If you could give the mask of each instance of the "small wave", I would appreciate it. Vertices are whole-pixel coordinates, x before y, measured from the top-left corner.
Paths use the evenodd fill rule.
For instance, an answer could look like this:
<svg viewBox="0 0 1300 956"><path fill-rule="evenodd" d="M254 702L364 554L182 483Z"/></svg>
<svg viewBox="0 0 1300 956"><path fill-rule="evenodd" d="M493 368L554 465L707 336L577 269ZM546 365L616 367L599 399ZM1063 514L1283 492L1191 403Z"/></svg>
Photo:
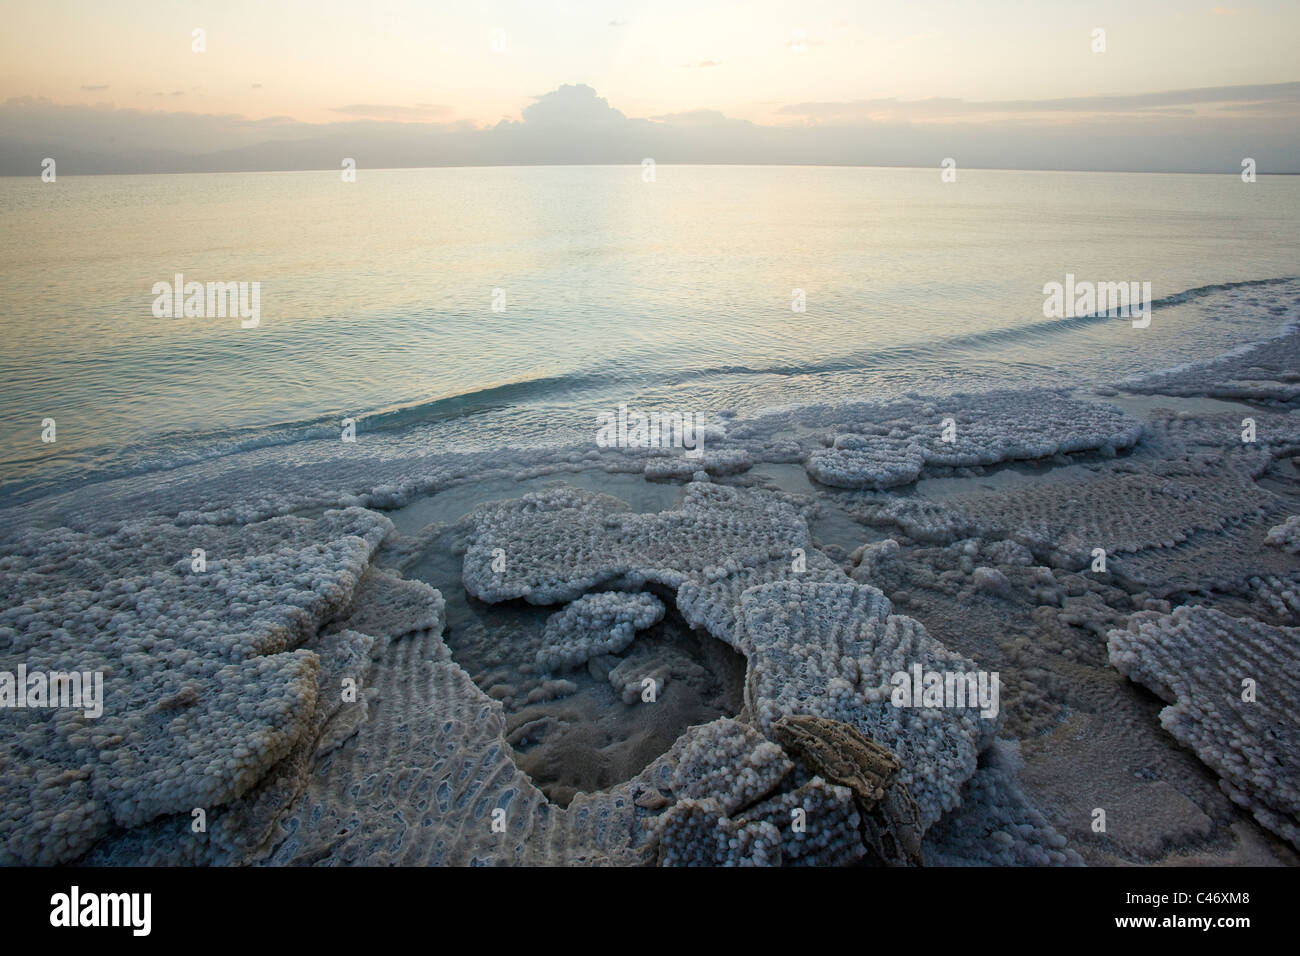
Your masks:
<svg viewBox="0 0 1300 956"><path fill-rule="evenodd" d="M803 364L777 364L759 367L741 366L719 366L692 370L675 376L679 381L725 375L754 375L791 376L853 371L932 358L939 353L958 350L976 351L1010 342L1020 343L1058 337L1063 334L1107 322L1118 321L1119 317L1101 312L1094 312L1085 315L1052 319L1006 328L941 337L924 342L850 352L826 362ZM1237 289L1294 282L1300 277L1288 276L1268 279L1211 284L1182 291L1152 300L1152 312L1186 303L1215 294Z"/></svg>
<svg viewBox="0 0 1300 956"><path fill-rule="evenodd" d="M494 385L454 395L362 412L351 416L320 416L310 419L212 431L162 433L144 442L129 445L95 446L79 450L61 470L0 482L0 499L16 504L86 481L85 471L93 470L95 482L179 468L258 449L340 437L343 417L353 418L358 433L394 432L417 425L470 417L533 401L555 394L573 394L609 383L610 376L597 374L542 377Z"/></svg>
<svg viewBox="0 0 1300 956"><path fill-rule="evenodd" d="M1016 344L1051 338L1100 323L1116 320L1116 316L1094 313L1083 316L1048 320L1015 327L948 336L929 341L848 353L828 361L800 365L778 364L758 367L742 364L660 372L642 370L613 373L580 372L495 384L461 393L361 412L353 415L358 433L396 432L419 425L472 417L512 407L531 405L553 395L566 397L612 385L628 392L637 387L676 384L716 377L795 376L851 372L884 366L906 367L932 363L947 353L992 348L1013 340ZM57 471L40 472L0 483L0 499L15 504L84 483L174 469L257 449L339 437L342 414L294 421L198 433L167 433L133 445L83 449ZM1209 284L1154 299L1152 311L1182 305L1197 299L1242 288L1269 286L1298 281L1298 276ZM1292 316L1275 335L1297 322ZM1256 340L1233 351L1258 346Z"/></svg>

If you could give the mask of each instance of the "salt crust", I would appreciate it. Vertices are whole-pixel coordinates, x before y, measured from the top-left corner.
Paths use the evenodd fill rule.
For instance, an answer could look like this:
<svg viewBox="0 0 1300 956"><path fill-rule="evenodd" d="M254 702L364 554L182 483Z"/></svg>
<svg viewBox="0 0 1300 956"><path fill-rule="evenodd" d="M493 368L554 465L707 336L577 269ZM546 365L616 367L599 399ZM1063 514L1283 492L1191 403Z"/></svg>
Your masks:
<svg viewBox="0 0 1300 956"><path fill-rule="evenodd" d="M913 483L927 470L991 465L1012 460L1048 458L1059 454L1092 451L1110 455L1136 444L1144 432L1141 424L1113 406L1070 399L1048 391L1016 391L954 396L942 406L917 403L892 407L889 415L836 432L831 448L812 452L805 463L810 476L825 485L847 488L882 489Z"/></svg>
<svg viewBox="0 0 1300 956"><path fill-rule="evenodd" d="M1124 675L1144 685L1170 704L1161 711L1160 723L1221 777L1220 787L1236 803L1248 809L1262 824L1300 848L1300 732L1294 716L1300 709L1300 685L1293 666L1300 629L1273 626L1248 618L1237 618L1204 606L1181 606L1169 614L1142 611L1134 616L1126 630L1112 630L1108 637L1109 661Z"/></svg>
<svg viewBox="0 0 1300 956"><path fill-rule="evenodd" d="M662 619L666 609L654 595L610 592L584 595L550 618L543 633L543 644L536 656L537 667L542 671L578 668L595 656L620 653L632 643L637 631L646 629Z"/></svg>
<svg viewBox="0 0 1300 956"><path fill-rule="evenodd" d="M580 795L566 811L551 807L514 767L501 743L501 713L451 660L441 637L441 598L432 588L366 569L390 525L356 506L388 507L486 476L520 479L596 468L680 475L663 456L572 449L416 458L348 456L321 442L274 486L253 479L281 454L272 448L212 464L206 473L128 478L5 513L0 581L11 602L0 614L0 669L98 669L106 673L105 717L93 723L74 711L1 711L0 862L399 862L645 862L653 857L656 809L712 800L707 812L750 827L748 860L797 860L778 810L815 792L834 806L834 793L784 776L760 799L784 759L729 725L689 732L633 780L600 794ZM1056 404L1071 421L1035 432L1053 393L1019 399L945 400L802 410L730 427L691 473L734 474L757 462L802 462L861 487L1019 458L1126 448L1131 424ZM754 585L846 585L842 570L812 546L799 515L779 498L698 483L673 519L618 515L601 532L575 525L616 557L589 560L588 574L620 588L667 587L690 622L761 657L740 612L771 614L766 592L741 599ZM1161 486L1148 500L1116 462L1087 511L1125 515L1118 563L1223 541L1251 561L1241 513L1262 520L1276 509L1254 483L1296 436L1293 388L1258 385L1269 377L1293 385L1295 335L1280 358L1265 349L1221 365L1222 396L1271 404L1278 412L1259 412L1259 447L1224 447L1232 416L1153 414L1149 443L1162 451L1209 447L1179 463L1135 462L1128 473ZM1176 695L1172 726L1224 777L1224 789L1273 829L1295 841L1294 777L1267 748L1270 733L1234 711L1202 712L1176 691L1176 671L1156 649L1131 650L1152 683ZM1239 623L1167 625L1179 652L1258 668L1260 646L1277 656L1277 673L1291 673L1294 630L1231 618ZM1046 547L1076 563L1093 535L1037 526L1027 509L1000 502L1017 561ZM599 584L568 581L540 544L506 575L534 603L566 603ZM679 761L698 733L717 733L716 767L746 767L740 797L693 787ZM1250 587L1280 618L1297 613L1295 573L1281 565L1251 568ZM951 799L1023 823L979 769ZM1204 395L1189 371L1132 390ZM1274 555L1287 555L1294 518L1264 524ZM508 807L507 834L483 836L481 810ZM954 829L935 829L927 846L953 858ZM1009 416L1002 435L982 435L976 413ZM957 447L932 447L947 416L957 419ZM208 551L207 577L187 570L195 546ZM361 697L345 703L338 684L360 674ZM202 804L208 811L207 833L194 833L189 810ZM273 517L288 510L334 507L319 518ZM816 591L811 599L828 613L843 599ZM795 548L806 553L807 570L797 577L790 564ZM973 520L969 514L934 508L941 522ZM752 797L776 807L766 818L750 812ZM430 772L426 741L448 759ZM846 656L837 638L821 661ZM940 539L971 529L940 528ZM865 560L854 577L870 582ZM654 535L669 538L655 556Z"/></svg>
<svg viewBox="0 0 1300 956"><path fill-rule="evenodd" d="M115 827L136 827L162 816L228 804L246 793L307 734L318 705L321 656L303 647L321 625L345 609L378 544L392 527L387 518L358 509L325 513L320 519L281 518L248 528L183 535L174 527L130 523L106 538L61 528L29 532L0 562L0 591L23 599L0 612L0 669L102 671L104 684L103 716L89 719L80 708L0 709L0 764L0 863L53 864L77 858ZM195 571L189 553L194 545L207 550L206 570ZM136 550L145 543L157 557L144 568Z"/></svg>

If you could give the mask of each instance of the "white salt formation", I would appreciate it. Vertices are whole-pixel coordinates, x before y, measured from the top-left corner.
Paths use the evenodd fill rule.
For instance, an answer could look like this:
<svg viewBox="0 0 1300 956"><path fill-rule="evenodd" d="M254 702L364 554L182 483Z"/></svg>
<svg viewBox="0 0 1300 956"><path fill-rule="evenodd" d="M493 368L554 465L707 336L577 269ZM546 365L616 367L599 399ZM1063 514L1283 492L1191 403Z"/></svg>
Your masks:
<svg viewBox="0 0 1300 956"><path fill-rule="evenodd" d="M804 521L787 505L757 494L692 484L680 511L643 515L620 514L617 504L600 496L558 492L483 506L475 512L475 529L464 559L466 589L485 599L567 600L577 587L609 583L676 585L682 614L747 655L746 703L766 732L782 715L811 714L846 722L895 752L905 764L900 776L920 806L926 827L955 805L961 784L975 771L976 755L996 733L996 716L981 717L975 700L959 708L899 708L891 700L893 674L920 664L924 671L973 673L977 666L933 641L915 620L890 614L889 602L876 588L850 583L840 570L817 563ZM797 572L785 557L793 545L804 548L807 567L821 566L819 584L807 570ZM498 550L515 557L502 572L491 572L491 555ZM726 565L702 568L718 545L726 546ZM741 511L756 517L746 525L735 519ZM637 684L629 684L625 701L640 692ZM716 598L700 600L712 585ZM562 538L551 531L561 526L568 530Z"/></svg>
<svg viewBox="0 0 1300 956"><path fill-rule="evenodd" d="M926 470L993 465L1005 461L1042 458L1082 451L1099 451L1109 455L1136 444L1142 434L1142 425L1112 406L1073 400L1047 390L954 396L944 405L917 403L889 406L888 418L850 427L835 436L831 448L812 452L805 463L809 474L824 485L847 488L881 489L912 483Z"/></svg>
<svg viewBox="0 0 1300 956"><path fill-rule="evenodd" d="M766 821L733 821L726 817L717 801L687 799L677 803L663 816L658 835L659 865L667 867L688 866L726 867L776 866L782 863L781 836L775 825Z"/></svg>
<svg viewBox="0 0 1300 956"><path fill-rule="evenodd" d="M0 670L97 670L104 674L103 716L93 720L78 709L0 709L0 837L0 863L50 864L69 861L83 854L114 827L135 827L165 815L217 808L243 795L307 733L318 705L319 655L300 646L346 605L391 522L375 513L352 509L314 519L282 518L245 528L186 528L146 523L128 524L105 538L61 528L27 532L0 563L0 591L22 599L0 612ZM194 546L207 550L206 570L194 571L189 555Z"/></svg>
<svg viewBox="0 0 1300 956"><path fill-rule="evenodd" d="M661 449L522 448L448 455L419 431L372 432L354 446L331 440L267 446L157 472L86 484L0 512L0 671L102 670L105 714L96 721L77 708L0 708L0 862L113 864L634 864L817 865L913 861L903 839L887 848L878 810L816 754L776 732L799 717L863 735L886 752L918 814L914 845L927 864L1274 864L1296 860L1296 681L1300 588L1295 516L1300 510L1300 329L1260 346L1107 390L1113 405L1043 390L792 408L708 430L700 459ZM893 707L891 673L914 666L945 672L999 671L1002 691L996 719L964 707ZM1295 283L1208 297L1207 301L1296 313ZM1167 700L1159 726L1151 700L1124 673ZM1108 832L1091 830L1093 808L1109 809Z"/></svg>
<svg viewBox="0 0 1300 956"><path fill-rule="evenodd" d="M663 604L651 594L630 594L618 592L583 595L549 619L543 637L543 646L536 655L537 668L543 671L573 668L583 665L593 657L603 654L616 654L626 649L633 641L637 631L645 629L662 620L665 610Z"/></svg>
<svg viewBox="0 0 1300 956"><path fill-rule="evenodd" d="M1053 567L1091 568L1097 547L1106 551L1107 570L1145 585L1175 589L1203 585L1207 571L1226 584L1237 584L1253 573L1287 569L1287 560L1259 552L1268 522L1282 505L1276 495L1258 485L1251 476L1232 470L1230 457L1222 454L1185 462L1165 462L1157 470L1128 462L1088 467L1071 475L1005 491L975 491L949 501L918 497L865 500L852 510L866 522L894 525L916 540L946 543L964 538L1007 539ZM1196 551L1208 547L1214 556L1198 560Z"/></svg>
<svg viewBox="0 0 1300 956"><path fill-rule="evenodd" d="M1282 524L1270 528L1265 541L1266 543L1282 549L1292 554L1300 554L1300 515L1292 515Z"/></svg>
<svg viewBox="0 0 1300 956"><path fill-rule="evenodd" d="M633 514L622 501L605 495L569 490L545 491L479 508L463 564L466 591L482 600L492 602L521 598L535 604L565 603L599 587L640 588L651 582L677 591L677 606L687 621L734 645L731 634L740 593L751 585L803 574L818 580L844 580L843 572L814 547L805 521L795 509L772 495L692 482L679 509L653 514ZM507 555L504 571L493 571L494 551ZM802 553L805 571L793 571Z"/></svg>
<svg viewBox="0 0 1300 956"><path fill-rule="evenodd" d="M699 456L692 456L681 452L661 457L651 457L644 465L644 473L648 478L661 479L690 479L697 473L702 472L710 476L722 476L740 473L752 467L753 459L745 449L704 450Z"/></svg>
<svg viewBox="0 0 1300 956"><path fill-rule="evenodd" d="M714 799L725 814L755 803L773 791L794 766L779 746L748 725L728 718L690 729L682 738L671 780L672 792L680 799Z"/></svg>
<svg viewBox="0 0 1300 956"><path fill-rule="evenodd" d="M1300 848L1300 730L1294 716L1300 712L1300 685L1293 666L1300 629L1275 627L1247 618L1235 618L1208 607L1184 606L1167 615L1144 613L1136 615L1127 630L1113 630L1108 639L1110 661L1122 674L1146 686L1171 705L1160 711L1161 724L1221 776L1221 786L1233 801L1249 809L1261 823Z"/></svg>
<svg viewBox="0 0 1300 956"><path fill-rule="evenodd" d="M100 841L82 862L92 865L229 865L259 860L282 836L278 828L289 806L298 797L318 759L350 737L369 718L364 693L347 702L339 691L345 680L361 680L368 671L376 638L344 630L320 635L303 646L320 659L316 707L306 732L283 759L273 765L255 786L236 799L218 808L204 808L206 831L195 829L196 820L190 812L161 817L146 825L115 833Z"/></svg>
<svg viewBox="0 0 1300 956"><path fill-rule="evenodd" d="M860 820L850 789L828 784L818 776L799 788L750 808L734 818L728 818L718 800L685 798L661 817L656 834L660 866L834 866L851 864L862 858L866 852L858 832ZM797 810L802 828L794 826Z"/></svg>
<svg viewBox="0 0 1300 956"><path fill-rule="evenodd" d="M977 701L961 707L899 707L892 700L893 676L900 671L909 675L918 663L924 672L971 673L978 667L934 641L916 620L890 613L890 603L878 589L863 585L788 581L751 588L742 595L738 644L749 660L745 700L766 732L783 715L808 714L844 722L893 752L903 762L899 777L920 806L922 826L929 826L957 804L960 787L975 771L977 753L991 742L998 726L996 715L982 718Z"/></svg>

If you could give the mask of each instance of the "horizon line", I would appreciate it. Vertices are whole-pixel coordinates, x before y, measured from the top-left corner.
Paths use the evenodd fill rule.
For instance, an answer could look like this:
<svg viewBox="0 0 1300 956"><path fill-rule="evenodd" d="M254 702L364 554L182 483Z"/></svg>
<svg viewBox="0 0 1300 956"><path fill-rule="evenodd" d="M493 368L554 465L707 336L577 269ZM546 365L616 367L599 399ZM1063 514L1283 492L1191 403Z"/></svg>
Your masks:
<svg viewBox="0 0 1300 956"><path fill-rule="evenodd" d="M1070 167L1010 167L973 165L956 167L960 171L1118 174L1131 175L1223 175L1240 176L1241 169L1219 171L1174 169L1162 170L1118 169L1089 169ZM656 160L655 167L722 167L745 168L761 167L920 170L943 169L942 165L924 166L909 164L873 164L761 162L742 163L720 162L699 162L680 163ZM630 161L625 163L574 162L445 164L414 166L356 166L357 170L375 171L462 169L599 167L640 167L643 161ZM59 173L60 177L207 175L236 175L313 172L339 172L340 168L327 166L286 169L209 170L195 171L147 171ZM0 173L0 178L10 179L41 178L40 170L33 173ZM1284 171L1268 172L1256 170L1256 176L1300 176L1300 171Z"/></svg>

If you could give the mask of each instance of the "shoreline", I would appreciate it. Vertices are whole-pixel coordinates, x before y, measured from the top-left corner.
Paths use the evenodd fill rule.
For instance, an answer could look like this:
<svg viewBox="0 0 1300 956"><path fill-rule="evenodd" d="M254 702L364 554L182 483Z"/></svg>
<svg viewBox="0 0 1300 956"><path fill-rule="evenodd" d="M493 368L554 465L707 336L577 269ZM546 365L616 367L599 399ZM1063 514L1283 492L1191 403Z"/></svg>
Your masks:
<svg viewBox="0 0 1300 956"><path fill-rule="evenodd" d="M949 864L1296 863L1300 837L1293 697L1300 605L1300 559L1287 520L1300 512L1300 328L1292 315L1274 335L1203 362L1151 372L1115 396L1073 385L771 410L760 418L727 418L707 435L703 460L591 445L451 454L298 446L292 468L266 472L268 449L96 484L13 506L0 542L0 574L10 605L0 616L0 664L105 672L104 717L0 709L6 760L0 851L2 863L579 862L856 862L883 853L852 819L868 817L930 861ZM851 728L890 749L920 816L871 805L795 743L781 719L804 715ZM955 669L999 672L1003 707L995 720L948 708L928 720L892 708L881 692L901 664L947 662ZM541 668L551 618L570 609L572 634L605 633L580 600L636 592L666 609L619 651L593 649L576 669ZM815 850L784 836L774 821L797 805L822 827ZM1262 685L1254 710L1232 702L1243 675ZM1255 441L1241 440L1243 406L1254 413ZM647 704L636 691L648 674L660 696ZM208 831L191 832L192 809L206 809ZM351 701L336 691L349 678L361 689ZM492 810L505 810L505 832L491 829ZM939 437L951 416L956 440Z"/></svg>
<svg viewBox="0 0 1300 956"><path fill-rule="evenodd" d="M199 435L196 444L192 432L153 435L131 445L133 459L113 461L107 448L79 449L72 454L92 458L75 465L53 466L76 469L60 477L37 471L17 480L24 482L0 497L0 512L69 491L82 492L86 478L108 471L108 477L98 477L90 483L155 475L165 475L265 449L283 448L287 454L315 442L324 445L339 435L338 415L322 415L295 421L227 428ZM380 407L353 415L358 431L370 439L399 439L447 420L480 417L491 410L487 406L456 414L437 411L444 406L476 398L480 403L499 392L531 389L539 383L563 383L567 376L484 387L476 391ZM1124 389L1126 383L1209 365L1239 353L1247 353L1289 333L1300 323L1300 312L1295 310L1269 333L1221 353L1117 377L1078 375L1073 382L1038 387ZM1283 277L1212 283L1163 296L1151 303L1153 313L1226 293L1300 282L1300 277ZM1051 334L1052 330L1115 321L1097 314L966 336L950 336L926 348L952 348L965 341L1013 339L1018 335ZM539 455L583 447L563 439L549 439L521 446L489 447L476 438L461 436L447 454L485 455L520 447ZM797 414L800 410L852 406L859 401L841 400L781 402L746 410L744 420L760 423L771 416ZM851 363L852 352L823 369L802 370L803 375L824 373L844 365L843 372L866 371ZM558 429L576 438L582 431L575 422L564 422ZM488 418L478 432L499 433L501 423ZM780 375L781 369L744 369L753 376ZM943 393L908 392L909 397L940 399ZM572 375L581 384L592 376L579 370ZM533 402L518 403L525 417L531 413ZM865 399L866 404L888 404L890 398ZM735 411L714 409L721 416L735 418ZM993 383L988 391L1012 387ZM698 379L711 370L693 373ZM844 393L844 385L830 390Z"/></svg>

